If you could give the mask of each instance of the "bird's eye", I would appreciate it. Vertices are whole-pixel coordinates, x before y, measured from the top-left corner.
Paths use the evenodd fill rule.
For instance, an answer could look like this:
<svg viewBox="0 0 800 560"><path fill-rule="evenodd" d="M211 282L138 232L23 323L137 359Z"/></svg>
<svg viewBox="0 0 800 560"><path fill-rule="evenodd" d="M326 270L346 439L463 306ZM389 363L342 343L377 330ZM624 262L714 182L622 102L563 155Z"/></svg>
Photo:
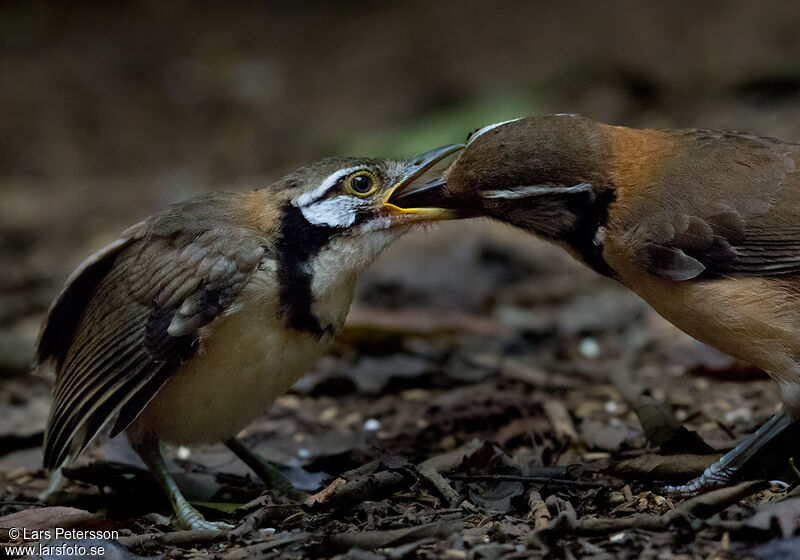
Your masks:
<svg viewBox="0 0 800 560"><path fill-rule="evenodd" d="M361 197L367 196L373 193L377 188L377 179L369 172L365 171L361 171L348 176L345 181L343 187L345 193Z"/></svg>

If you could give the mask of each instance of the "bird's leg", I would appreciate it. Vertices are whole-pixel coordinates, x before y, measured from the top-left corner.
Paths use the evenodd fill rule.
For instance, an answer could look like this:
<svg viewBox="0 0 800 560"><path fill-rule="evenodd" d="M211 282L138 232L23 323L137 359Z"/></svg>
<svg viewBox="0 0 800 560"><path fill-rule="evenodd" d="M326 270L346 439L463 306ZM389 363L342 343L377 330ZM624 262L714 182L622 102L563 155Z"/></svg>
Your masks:
<svg viewBox="0 0 800 560"><path fill-rule="evenodd" d="M290 498L299 500L303 497L302 493L295 489L291 483L276 467L252 451L240 441L235 438L231 438L225 441L225 445L245 463L267 486Z"/></svg>
<svg viewBox="0 0 800 560"><path fill-rule="evenodd" d="M230 529L231 525L225 523L208 521L185 499L168 469L162 454L159 439L151 432L141 431L129 432L129 439L133 448L140 456L165 492L173 508L178 526L183 529L198 530L212 530L216 531Z"/></svg>
<svg viewBox="0 0 800 560"><path fill-rule="evenodd" d="M665 486L664 491L677 493L683 496L693 496L709 490L729 484L734 478L738 470L760 451L765 445L795 421L791 416L782 410L774 415L768 420L755 432L747 437L738 445L705 470L701 476L683 485L677 486Z"/></svg>

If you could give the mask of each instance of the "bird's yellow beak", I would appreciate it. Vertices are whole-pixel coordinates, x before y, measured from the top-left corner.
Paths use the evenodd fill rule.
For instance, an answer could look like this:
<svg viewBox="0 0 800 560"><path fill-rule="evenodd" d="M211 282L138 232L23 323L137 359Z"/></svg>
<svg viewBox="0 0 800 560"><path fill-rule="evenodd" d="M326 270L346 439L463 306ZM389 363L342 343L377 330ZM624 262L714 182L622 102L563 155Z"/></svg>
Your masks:
<svg viewBox="0 0 800 560"><path fill-rule="evenodd" d="M397 199L403 196L405 191L412 188L413 182L435 165L444 159L464 148L464 144L457 144L439 147L421 154L409 160L409 172L387 191L381 206L382 213L398 221L406 222L427 221L446 219L452 217L449 209L433 207L405 207L396 204Z"/></svg>

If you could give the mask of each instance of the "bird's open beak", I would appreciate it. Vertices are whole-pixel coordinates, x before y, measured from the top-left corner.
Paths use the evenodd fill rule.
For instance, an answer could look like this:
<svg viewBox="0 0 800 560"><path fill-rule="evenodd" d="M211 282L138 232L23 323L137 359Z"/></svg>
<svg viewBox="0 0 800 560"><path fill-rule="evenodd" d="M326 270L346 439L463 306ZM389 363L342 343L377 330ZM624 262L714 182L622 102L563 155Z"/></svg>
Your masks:
<svg viewBox="0 0 800 560"><path fill-rule="evenodd" d="M418 187L413 186L414 181L439 162L462 149L464 144L457 144L439 147L421 154L410 160L411 168L407 174L388 191L382 203L381 208L382 213L403 222L428 221L446 219L452 217L448 209L422 205L411 207L399 203L400 199L405 199L408 192L416 192Z"/></svg>

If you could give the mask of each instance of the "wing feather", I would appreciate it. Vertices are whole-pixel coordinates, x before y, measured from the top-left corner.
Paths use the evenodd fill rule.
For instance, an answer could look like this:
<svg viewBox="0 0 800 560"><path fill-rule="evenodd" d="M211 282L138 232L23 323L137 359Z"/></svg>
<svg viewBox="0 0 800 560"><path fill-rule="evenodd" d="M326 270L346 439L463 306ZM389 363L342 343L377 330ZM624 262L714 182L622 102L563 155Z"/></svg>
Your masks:
<svg viewBox="0 0 800 560"><path fill-rule="evenodd" d="M197 205L197 200L173 207L130 230L127 236L97 254L74 274L50 312L40 341L37 359L40 367L51 363L57 373L54 397L45 438L45 467L53 468L77 455L107 423L116 417L112 430L114 435L125 429L138 415L168 379L196 349L200 329L226 311L257 268L265 254L266 240L254 230L226 227L225 200L214 194L213 205L199 222L181 214Z"/></svg>
<svg viewBox="0 0 800 560"><path fill-rule="evenodd" d="M795 210L800 192L800 149L797 145L748 135L707 138L695 132L684 139L692 142L685 151L676 152L691 161L673 163L656 177L666 197L640 197L633 200L629 215L640 217L621 225L623 243L653 275L680 282L699 277L730 276L774 276L800 273L800 214ZM729 175L722 172L727 166L737 171Z"/></svg>

